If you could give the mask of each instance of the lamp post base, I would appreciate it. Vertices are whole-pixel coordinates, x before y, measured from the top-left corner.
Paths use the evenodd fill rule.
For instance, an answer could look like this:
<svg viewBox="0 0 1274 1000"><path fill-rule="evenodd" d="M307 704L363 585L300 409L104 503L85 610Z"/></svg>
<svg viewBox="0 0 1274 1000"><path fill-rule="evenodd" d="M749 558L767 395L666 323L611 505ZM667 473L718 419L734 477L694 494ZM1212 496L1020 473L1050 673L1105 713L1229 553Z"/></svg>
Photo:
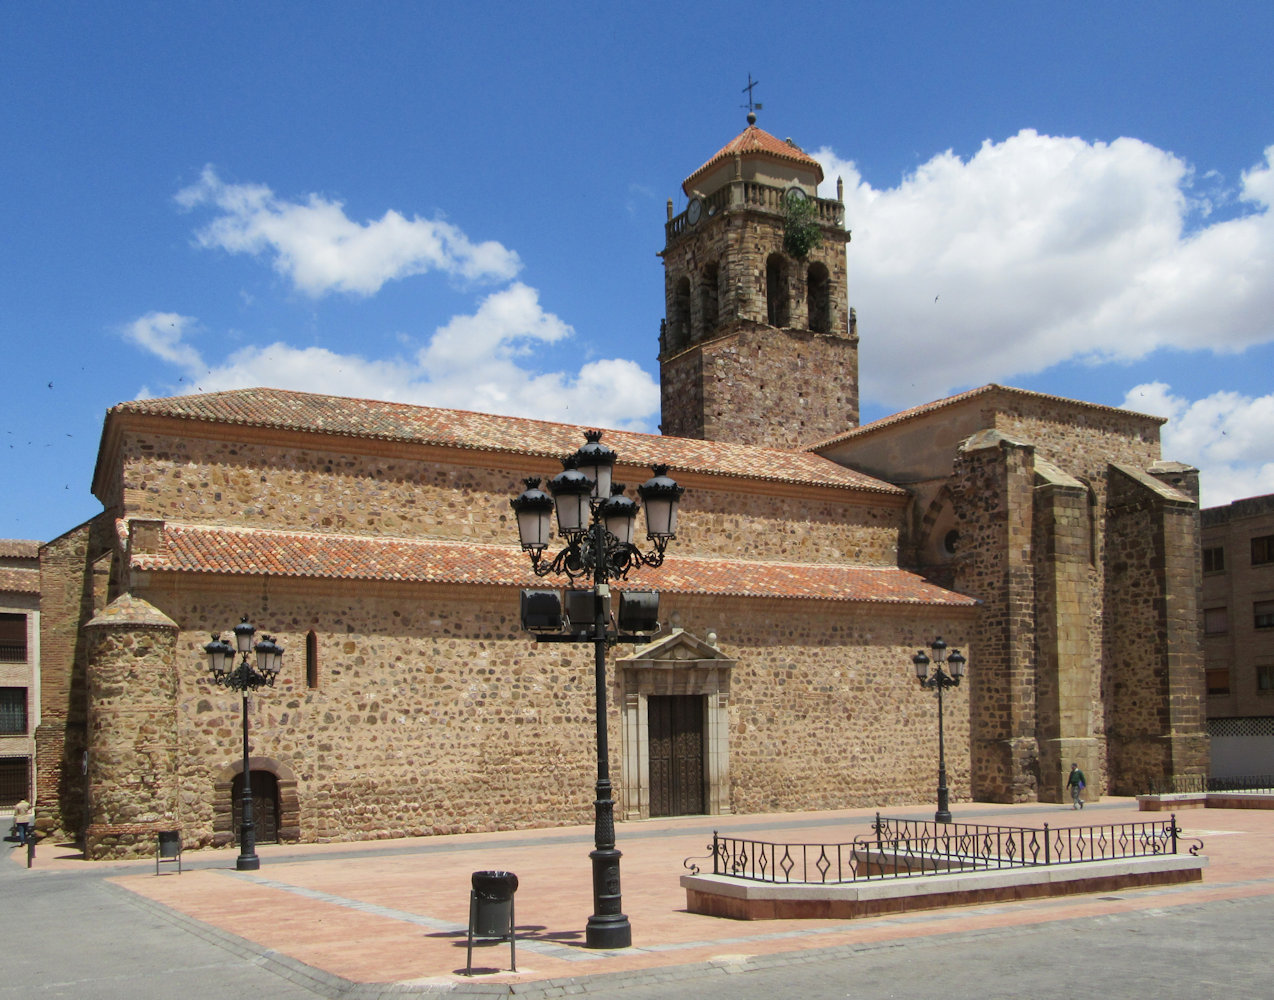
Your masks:
<svg viewBox="0 0 1274 1000"><path fill-rule="evenodd" d="M594 915L590 916L585 932L585 947L592 949L613 950L631 948L631 926L626 915L621 913L612 916Z"/></svg>
<svg viewBox="0 0 1274 1000"><path fill-rule="evenodd" d="M255 871L260 869L260 858L255 854L241 854L236 860L236 870L241 871Z"/></svg>
<svg viewBox="0 0 1274 1000"><path fill-rule="evenodd" d="M620 911L622 907L619 879L619 860L622 855L616 848L599 848L589 853L593 866L594 913L590 916L586 927L585 946L591 949L621 949L631 947L631 926L626 915Z"/></svg>

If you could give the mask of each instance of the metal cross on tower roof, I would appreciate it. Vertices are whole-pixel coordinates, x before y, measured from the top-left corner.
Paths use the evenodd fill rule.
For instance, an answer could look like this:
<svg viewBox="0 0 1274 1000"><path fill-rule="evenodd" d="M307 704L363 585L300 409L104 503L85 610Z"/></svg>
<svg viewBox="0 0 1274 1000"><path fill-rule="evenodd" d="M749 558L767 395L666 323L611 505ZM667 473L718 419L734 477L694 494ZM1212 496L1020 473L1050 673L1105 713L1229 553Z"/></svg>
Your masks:
<svg viewBox="0 0 1274 1000"><path fill-rule="evenodd" d="M742 90L748 94L748 103L742 106L750 112L761 110L763 106L760 102L754 102L752 92L754 87L758 85L760 81L753 81L749 71L748 78L748 85Z"/></svg>

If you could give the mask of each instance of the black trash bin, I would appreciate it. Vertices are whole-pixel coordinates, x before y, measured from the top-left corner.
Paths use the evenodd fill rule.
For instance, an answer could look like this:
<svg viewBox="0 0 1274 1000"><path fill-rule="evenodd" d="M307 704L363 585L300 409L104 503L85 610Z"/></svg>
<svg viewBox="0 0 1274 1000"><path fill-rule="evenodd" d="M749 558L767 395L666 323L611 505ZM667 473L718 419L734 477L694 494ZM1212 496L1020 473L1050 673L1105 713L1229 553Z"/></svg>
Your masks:
<svg viewBox="0 0 1274 1000"><path fill-rule="evenodd" d="M475 938L510 942L511 971L516 972L514 898L518 885L518 878L514 873L503 871L479 871L472 874L466 974L472 976L472 951Z"/></svg>
<svg viewBox="0 0 1274 1000"><path fill-rule="evenodd" d="M182 834L180 830L162 830L157 832L156 847L156 874L159 874L161 863L176 863L178 875L182 872Z"/></svg>

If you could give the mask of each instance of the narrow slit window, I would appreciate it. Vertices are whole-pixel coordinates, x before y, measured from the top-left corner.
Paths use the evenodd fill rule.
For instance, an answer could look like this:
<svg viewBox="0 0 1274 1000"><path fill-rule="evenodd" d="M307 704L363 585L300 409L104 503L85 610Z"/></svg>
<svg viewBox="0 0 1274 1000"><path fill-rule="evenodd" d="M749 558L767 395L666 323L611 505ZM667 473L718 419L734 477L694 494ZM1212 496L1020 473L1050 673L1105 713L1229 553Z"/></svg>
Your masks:
<svg viewBox="0 0 1274 1000"><path fill-rule="evenodd" d="M317 635L313 629L306 633L305 645L306 655L306 682L308 688L313 689L319 687L319 672Z"/></svg>

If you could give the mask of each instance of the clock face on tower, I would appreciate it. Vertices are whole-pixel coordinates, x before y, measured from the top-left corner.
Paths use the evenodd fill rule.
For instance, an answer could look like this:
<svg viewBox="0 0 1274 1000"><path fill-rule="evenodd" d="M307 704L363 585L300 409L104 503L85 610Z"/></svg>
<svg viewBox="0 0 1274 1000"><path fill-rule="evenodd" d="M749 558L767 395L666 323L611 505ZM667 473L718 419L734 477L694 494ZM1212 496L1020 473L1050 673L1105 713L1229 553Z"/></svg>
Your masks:
<svg viewBox="0 0 1274 1000"><path fill-rule="evenodd" d="M699 198L696 197L690 201L687 210L687 220L690 225L696 225L700 219L702 212L702 204Z"/></svg>

